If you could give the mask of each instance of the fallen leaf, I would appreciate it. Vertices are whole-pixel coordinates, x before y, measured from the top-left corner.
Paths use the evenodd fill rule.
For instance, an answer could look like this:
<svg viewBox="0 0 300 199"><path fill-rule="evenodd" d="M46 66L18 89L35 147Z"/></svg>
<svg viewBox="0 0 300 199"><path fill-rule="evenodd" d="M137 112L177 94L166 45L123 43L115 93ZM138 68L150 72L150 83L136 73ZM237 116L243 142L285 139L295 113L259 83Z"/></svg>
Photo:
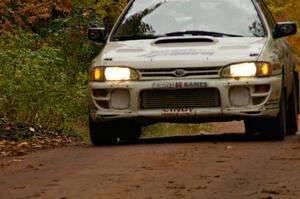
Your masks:
<svg viewBox="0 0 300 199"><path fill-rule="evenodd" d="M29 130L32 132L36 132L36 131L33 127L29 127Z"/></svg>
<svg viewBox="0 0 300 199"><path fill-rule="evenodd" d="M27 142L23 142L19 144L18 143L17 147L25 147L29 145L29 143Z"/></svg>
<svg viewBox="0 0 300 199"><path fill-rule="evenodd" d="M22 162L22 160L18 159L13 159L12 162Z"/></svg>

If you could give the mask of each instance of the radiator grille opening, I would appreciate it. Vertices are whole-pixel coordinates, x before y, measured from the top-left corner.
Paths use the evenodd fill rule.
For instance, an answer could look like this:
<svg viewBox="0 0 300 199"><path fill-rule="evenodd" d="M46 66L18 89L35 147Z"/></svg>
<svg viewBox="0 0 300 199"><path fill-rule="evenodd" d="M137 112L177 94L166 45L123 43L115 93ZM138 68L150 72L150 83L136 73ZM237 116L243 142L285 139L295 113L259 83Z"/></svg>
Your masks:
<svg viewBox="0 0 300 199"><path fill-rule="evenodd" d="M184 78L188 79L195 78L199 79L204 78L218 78L220 77L219 73L221 68L219 67L209 67L193 68L189 68L185 67L181 69L179 68L172 68L148 69L139 69L140 77L141 75L141 80L152 80L165 79L169 79L180 78L180 79ZM178 71L182 74L178 77Z"/></svg>
<svg viewBox="0 0 300 199"><path fill-rule="evenodd" d="M216 107L220 107L220 95L218 90L214 88L203 88L201 89L188 89L166 90L146 90L142 91L140 95L141 101L141 109L152 109L173 108L195 108Z"/></svg>

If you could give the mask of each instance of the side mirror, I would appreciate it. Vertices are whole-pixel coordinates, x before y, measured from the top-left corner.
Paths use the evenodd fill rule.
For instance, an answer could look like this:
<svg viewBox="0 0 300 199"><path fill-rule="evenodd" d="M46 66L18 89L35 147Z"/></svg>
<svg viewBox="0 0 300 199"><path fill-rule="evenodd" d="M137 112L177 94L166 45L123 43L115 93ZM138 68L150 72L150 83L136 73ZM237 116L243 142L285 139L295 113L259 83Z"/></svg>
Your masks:
<svg viewBox="0 0 300 199"><path fill-rule="evenodd" d="M105 43L106 39L105 32L105 28L103 27L92 27L94 28L90 28L88 31L88 38L93 41L101 43Z"/></svg>
<svg viewBox="0 0 300 199"><path fill-rule="evenodd" d="M275 31L274 31L273 35L274 39L280 38L283 37L293 35L297 33L297 27L296 23L292 22L278 22L276 25Z"/></svg>

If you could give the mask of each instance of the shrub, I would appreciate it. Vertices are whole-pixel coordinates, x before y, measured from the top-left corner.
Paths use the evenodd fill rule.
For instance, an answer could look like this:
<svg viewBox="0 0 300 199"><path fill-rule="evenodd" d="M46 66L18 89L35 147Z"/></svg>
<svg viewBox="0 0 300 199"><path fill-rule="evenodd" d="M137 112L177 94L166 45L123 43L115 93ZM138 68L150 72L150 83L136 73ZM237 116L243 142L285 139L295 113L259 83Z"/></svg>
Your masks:
<svg viewBox="0 0 300 199"><path fill-rule="evenodd" d="M101 50L101 46L89 41L86 36L86 32L89 26L100 24L100 20L97 16L93 8L93 3L91 0L81 1L36 1L36 7L33 6L34 1L27 2L17 1L6 1L0 2L0 15L2 12L2 17L0 21L4 22L2 28L0 25L0 89L0 118L5 117L12 121L17 122L33 124L52 130L62 130L65 132L69 132L77 121L85 122L87 117L87 75L91 60ZM46 4L52 3L48 10L44 9ZM15 12L9 12L12 8Z"/></svg>
<svg viewBox="0 0 300 199"><path fill-rule="evenodd" d="M85 117L87 112L86 107L86 90L87 72L79 71L73 72L72 69L74 63L69 59L65 59L63 51L57 48L45 46L38 47L37 49L30 49L36 41L37 36L32 34L21 34L21 36L10 42L0 42L6 43L6 47L0 51L0 61L2 64L0 70L0 111L1 115L6 117L13 121L34 124L47 128L52 129L68 130L72 127L72 123L81 118ZM28 44L21 47L22 43Z"/></svg>

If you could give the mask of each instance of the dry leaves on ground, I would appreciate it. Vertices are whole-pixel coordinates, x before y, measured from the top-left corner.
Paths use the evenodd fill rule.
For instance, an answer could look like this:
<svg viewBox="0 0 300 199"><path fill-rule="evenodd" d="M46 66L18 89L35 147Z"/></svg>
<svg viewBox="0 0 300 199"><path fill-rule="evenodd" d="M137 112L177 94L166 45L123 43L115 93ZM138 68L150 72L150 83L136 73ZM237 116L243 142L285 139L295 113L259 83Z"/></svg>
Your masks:
<svg viewBox="0 0 300 199"><path fill-rule="evenodd" d="M7 156L18 156L27 154L29 152L35 151L39 149L47 148L51 147L62 146L73 143L79 142L79 139L75 137L66 135L59 133L43 130L43 129L30 126L27 126L23 124L16 124L7 122L2 120L0 123L0 157Z"/></svg>

